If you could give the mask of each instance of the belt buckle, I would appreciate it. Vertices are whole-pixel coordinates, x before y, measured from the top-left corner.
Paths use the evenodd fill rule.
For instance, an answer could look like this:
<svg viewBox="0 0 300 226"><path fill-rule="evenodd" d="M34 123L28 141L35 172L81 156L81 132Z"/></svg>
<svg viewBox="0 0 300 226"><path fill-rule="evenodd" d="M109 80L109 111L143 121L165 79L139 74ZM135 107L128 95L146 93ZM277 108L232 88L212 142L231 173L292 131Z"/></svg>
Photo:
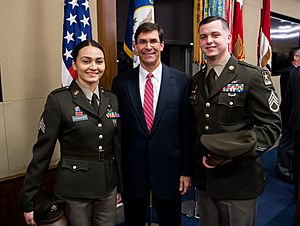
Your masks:
<svg viewBox="0 0 300 226"><path fill-rule="evenodd" d="M99 150L98 157L98 161L103 161L105 156L104 151L105 150Z"/></svg>

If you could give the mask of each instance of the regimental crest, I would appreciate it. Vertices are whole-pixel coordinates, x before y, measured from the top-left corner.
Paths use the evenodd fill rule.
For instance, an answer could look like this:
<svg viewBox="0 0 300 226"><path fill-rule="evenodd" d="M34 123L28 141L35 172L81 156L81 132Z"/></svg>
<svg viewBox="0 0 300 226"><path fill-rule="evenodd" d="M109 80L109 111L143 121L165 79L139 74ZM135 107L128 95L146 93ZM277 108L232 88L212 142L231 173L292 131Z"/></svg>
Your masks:
<svg viewBox="0 0 300 226"><path fill-rule="evenodd" d="M275 113L279 111L279 101L275 93L273 92L275 91L272 91L268 100L270 110L273 112L275 112Z"/></svg>

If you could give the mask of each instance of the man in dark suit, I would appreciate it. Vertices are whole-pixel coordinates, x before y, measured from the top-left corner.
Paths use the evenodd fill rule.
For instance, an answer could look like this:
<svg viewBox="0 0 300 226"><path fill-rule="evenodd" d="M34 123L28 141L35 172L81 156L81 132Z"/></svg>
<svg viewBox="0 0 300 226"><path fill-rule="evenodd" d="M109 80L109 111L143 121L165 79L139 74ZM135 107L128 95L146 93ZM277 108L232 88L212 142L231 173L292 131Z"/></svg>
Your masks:
<svg viewBox="0 0 300 226"><path fill-rule="evenodd" d="M147 207L149 203L149 195L151 190L160 226L181 226L181 195L185 193L190 185L193 166L192 161L193 135L191 118L192 112L189 99L191 80L189 76L181 72L171 68L161 63L161 52L164 48L163 31L157 24L149 23L144 23L136 29L134 50L135 54L139 56L140 66L119 75L113 80L113 90L117 95L120 106L122 137L122 159L124 182L124 204L126 225L145 226Z"/></svg>
<svg viewBox="0 0 300 226"><path fill-rule="evenodd" d="M264 186L264 180L263 171L258 158L263 153L269 149L276 141L280 133L280 124L279 103L273 87L269 72L258 67L239 61L228 52L228 44L232 41L227 21L220 17L207 17L200 22L199 35L199 45L207 60L207 64L193 77L193 89L192 93L194 110L197 121L197 140L196 148L198 164L195 178L199 193L199 207L202 226L254 226L256 218L256 198L262 193Z"/></svg>
<svg viewBox="0 0 300 226"><path fill-rule="evenodd" d="M289 80L287 84L286 93L286 105L290 110L289 121L287 127L292 135L294 139L294 143L293 150L295 150L294 154L293 163L293 172L295 188L296 198L295 226L299 226L300 224L300 182L299 178L300 174L300 89L299 91L300 83L300 67L291 70Z"/></svg>
<svg viewBox="0 0 300 226"><path fill-rule="evenodd" d="M281 103L280 108L282 120L282 133L278 147L277 159L277 163L279 174L283 180L291 183L293 182L292 171L292 165L294 153L294 135L288 127L290 113L291 109L287 105L286 95L286 91L291 71L299 66L300 66L300 46L294 47L290 49L289 56L289 65L284 69L280 78L281 98Z"/></svg>

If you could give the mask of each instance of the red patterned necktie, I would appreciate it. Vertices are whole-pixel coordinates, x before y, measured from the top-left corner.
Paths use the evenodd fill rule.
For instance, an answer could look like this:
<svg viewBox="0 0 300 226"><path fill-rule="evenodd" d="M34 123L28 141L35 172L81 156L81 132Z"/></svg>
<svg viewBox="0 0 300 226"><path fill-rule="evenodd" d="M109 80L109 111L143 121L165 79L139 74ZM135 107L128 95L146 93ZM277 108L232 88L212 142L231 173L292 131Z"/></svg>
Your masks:
<svg viewBox="0 0 300 226"><path fill-rule="evenodd" d="M147 76L146 85L145 83L144 101L144 106L143 104L144 114L148 130L150 133L154 118L154 106L153 108L154 98L153 84L151 80L151 79L153 76L150 72Z"/></svg>

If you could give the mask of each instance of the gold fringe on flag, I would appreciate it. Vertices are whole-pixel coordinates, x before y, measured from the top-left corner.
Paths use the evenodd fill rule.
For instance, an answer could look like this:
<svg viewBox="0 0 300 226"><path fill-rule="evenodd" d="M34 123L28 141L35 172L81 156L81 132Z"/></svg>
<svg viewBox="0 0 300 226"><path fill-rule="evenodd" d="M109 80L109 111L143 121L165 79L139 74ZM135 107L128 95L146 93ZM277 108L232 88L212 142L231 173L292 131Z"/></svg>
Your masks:
<svg viewBox="0 0 300 226"><path fill-rule="evenodd" d="M194 37L194 55L193 60L195 64L201 64L202 60L202 53L200 48L199 47L199 24L203 17L203 7L202 9L203 0L194 0L194 16L193 21Z"/></svg>

